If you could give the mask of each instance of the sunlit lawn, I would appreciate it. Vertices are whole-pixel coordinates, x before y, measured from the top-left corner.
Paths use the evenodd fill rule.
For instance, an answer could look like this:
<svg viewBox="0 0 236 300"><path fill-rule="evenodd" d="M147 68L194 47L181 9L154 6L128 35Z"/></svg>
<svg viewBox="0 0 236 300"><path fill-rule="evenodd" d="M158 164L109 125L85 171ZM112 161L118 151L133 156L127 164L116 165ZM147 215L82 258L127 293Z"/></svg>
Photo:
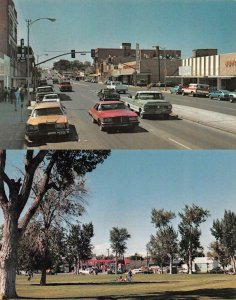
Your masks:
<svg viewBox="0 0 236 300"><path fill-rule="evenodd" d="M47 286L39 286L40 276L35 276L28 282L27 277L22 275L17 277L17 290L18 296L22 298L47 299L75 299L84 298L123 299L196 299L236 299L236 276L232 275L216 274L195 274L191 275L183 274L176 274L172 275L168 274L138 274L133 276L133 283L116 282L117 275L100 275L55 275L47 276Z"/></svg>

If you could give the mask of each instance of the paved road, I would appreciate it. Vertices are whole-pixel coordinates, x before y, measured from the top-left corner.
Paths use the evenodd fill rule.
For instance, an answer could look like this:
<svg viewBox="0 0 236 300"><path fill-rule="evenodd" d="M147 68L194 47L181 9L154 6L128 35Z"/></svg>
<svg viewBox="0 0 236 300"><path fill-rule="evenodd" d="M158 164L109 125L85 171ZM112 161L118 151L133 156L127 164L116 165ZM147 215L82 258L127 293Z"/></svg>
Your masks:
<svg viewBox="0 0 236 300"><path fill-rule="evenodd" d="M14 149L30 148L53 149L236 149L236 118L235 113L236 107L236 103L229 103L200 98L185 97L166 93L166 99L170 100L173 105L173 115L170 120L164 120L160 119L152 120L148 119L140 120L140 125L135 132L121 132L111 133L101 132L96 124L93 124L87 112L90 107L97 101L97 91L103 87L102 85L83 82L74 82L73 93L61 93L63 104L67 107L67 111L71 124L71 134L67 141L51 139L35 145L25 145L24 140L24 133L25 123L28 113L24 105L22 122L20 112L14 112L12 105L9 103L0 103L2 113L0 133L1 138L0 143L1 148ZM131 93L135 93L135 88L131 88Z"/></svg>

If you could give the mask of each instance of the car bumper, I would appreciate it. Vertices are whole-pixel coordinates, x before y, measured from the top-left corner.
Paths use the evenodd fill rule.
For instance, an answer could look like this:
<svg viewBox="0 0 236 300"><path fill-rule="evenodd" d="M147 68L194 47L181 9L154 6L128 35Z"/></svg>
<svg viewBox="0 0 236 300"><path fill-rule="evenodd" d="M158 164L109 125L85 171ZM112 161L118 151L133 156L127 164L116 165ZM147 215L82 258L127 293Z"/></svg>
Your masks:
<svg viewBox="0 0 236 300"><path fill-rule="evenodd" d="M47 137L52 136L63 136L68 135L70 131L68 127L67 129L63 129L51 131L45 132L35 131L37 132L27 132L26 130L25 136L26 140L31 141Z"/></svg>
<svg viewBox="0 0 236 300"><path fill-rule="evenodd" d="M157 111L145 111L141 112L144 113L142 114L146 116L147 115L168 115L172 113L172 110L161 110Z"/></svg>
<svg viewBox="0 0 236 300"><path fill-rule="evenodd" d="M120 128L133 128L139 125L139 124L138 120L137 122L127 123L102 123L102 127L105 129Z"/></svg>

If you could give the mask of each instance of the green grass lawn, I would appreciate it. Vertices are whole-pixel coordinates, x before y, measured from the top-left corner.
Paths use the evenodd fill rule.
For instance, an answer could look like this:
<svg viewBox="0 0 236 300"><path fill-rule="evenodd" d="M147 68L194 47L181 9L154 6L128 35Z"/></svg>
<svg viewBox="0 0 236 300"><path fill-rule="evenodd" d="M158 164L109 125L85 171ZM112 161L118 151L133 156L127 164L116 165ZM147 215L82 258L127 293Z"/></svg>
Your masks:
<svg viewBox="0 0 236 300"><path fill-rule="evenodd" d="M183 300L192 299L236 299L236 276L232 275L216 274L195 274L191 275L183 274L162 274L134 274L132 283L122 282L116 282L117 275L100 275L55 275L47 276L47 286L39 286L40 276L35 275L29 282L26 276L21 275L17 277L17 292L19 297L31 299L104 299L179 299Z"/></svg>

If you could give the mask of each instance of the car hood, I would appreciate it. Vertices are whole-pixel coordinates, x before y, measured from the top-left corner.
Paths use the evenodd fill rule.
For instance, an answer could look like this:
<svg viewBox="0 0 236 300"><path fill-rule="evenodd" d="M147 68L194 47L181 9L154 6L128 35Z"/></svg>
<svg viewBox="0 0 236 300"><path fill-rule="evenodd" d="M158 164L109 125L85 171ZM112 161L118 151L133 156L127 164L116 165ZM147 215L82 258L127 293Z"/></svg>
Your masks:
<svg viewBox="0 0 236 300"><path fill-rule="evenodd" d="M67 116L63 115L51 115L49 116L44 116L34 117L30 117L27 122L28 125L36 125L46 123L67 123L68 121L68 120Z"/></svg>
<svg viewBox="0 0 236 300"><path fill-rule="evenodd" d="M108 117L106 118L113 117L118 117L123 116L134 117L138 115L134 112L128 110L122 109L120 110L112 110L104 111L100 112L100 115L105 118Z"/></svg>

